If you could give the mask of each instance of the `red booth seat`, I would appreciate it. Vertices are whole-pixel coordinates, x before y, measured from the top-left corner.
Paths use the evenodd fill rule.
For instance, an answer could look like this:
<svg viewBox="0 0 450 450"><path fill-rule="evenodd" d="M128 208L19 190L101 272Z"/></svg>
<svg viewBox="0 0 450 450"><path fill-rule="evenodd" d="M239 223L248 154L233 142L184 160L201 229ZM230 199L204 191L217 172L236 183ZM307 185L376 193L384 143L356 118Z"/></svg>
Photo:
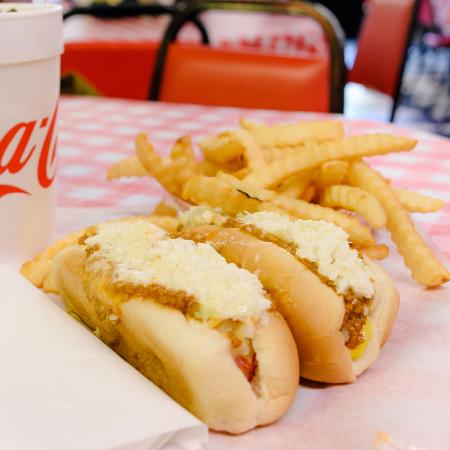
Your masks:
<svg viewBox="0 0 450 450"><path fill-rule="evenodd" d="M79 76L101 95L134 99L147 99L151 78L155 62L156 54L159 44L158 42L145 41L147 42L73 42L65 44L65 50L61 62L61 72L63 76L72 73Z"/></svg>
<svg viewBox="0 0 450 450"><path fill-rule="evenodd" d="M326 57L291 57L257 52L220 49L197 45L180 43L173 43L170 47L165 65L160 100L170 102L190 103L283 110L300 110L324 112L329 111L329 63Z"/></svg>

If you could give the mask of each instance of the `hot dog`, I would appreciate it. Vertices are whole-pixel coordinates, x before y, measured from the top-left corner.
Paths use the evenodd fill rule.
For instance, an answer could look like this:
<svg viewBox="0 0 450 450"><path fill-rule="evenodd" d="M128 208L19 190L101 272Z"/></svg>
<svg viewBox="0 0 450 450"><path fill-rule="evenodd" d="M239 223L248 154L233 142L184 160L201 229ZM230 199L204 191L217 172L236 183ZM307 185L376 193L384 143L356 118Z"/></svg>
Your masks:
<svg viewBox="0 0 450 450"><path fill-rule="evenodd" d="M148 222L135 221L103 224L88 229L78 245L67 248L60 252L53 261L52 270L57 287L68 308L76 313L103 341L181 404L206 423L212 429L236 434L274 421L285 412L293 400L299 382L299 362L294 340L283 318L273 309L270 299L256 276L229 263L209 245L179 238L173 239L163 230Z"/></svg>
<svg viewBox="0 0 450 450"><path fill-rule="evenodd" d="M318 381L337 383L351 382L374 362L390 333L398 310L399 298L394 284L380 266L351 248L346 232L333 224L323 221L297 220L286 215L271 212L243 213L231 219L221 219L216 211L206 212L203 206L189 212L182 219L184 226L183 237L199 242L208 242L228 261L257 274L264 287L275 301L278 310L288 322L298 347L303 377ZM202 221L216 225L198 225Z"/></svg>

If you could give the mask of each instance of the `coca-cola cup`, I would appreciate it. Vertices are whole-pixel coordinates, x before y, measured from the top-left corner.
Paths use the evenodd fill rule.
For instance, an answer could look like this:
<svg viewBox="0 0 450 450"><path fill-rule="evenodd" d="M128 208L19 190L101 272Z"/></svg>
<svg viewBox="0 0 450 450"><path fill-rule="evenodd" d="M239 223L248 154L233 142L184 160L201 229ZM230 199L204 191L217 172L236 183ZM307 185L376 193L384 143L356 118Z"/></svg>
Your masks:
<svg viewBox="0 0 450 450"><path fill-rule="evenodd" d="M60 56L63 50L62 29L62 8L58 5L46 4L0 3L0 263L22 261L31 257L46 246L52 237L55 219L56 198L55 185L57 122L60 76Z"/></svg>

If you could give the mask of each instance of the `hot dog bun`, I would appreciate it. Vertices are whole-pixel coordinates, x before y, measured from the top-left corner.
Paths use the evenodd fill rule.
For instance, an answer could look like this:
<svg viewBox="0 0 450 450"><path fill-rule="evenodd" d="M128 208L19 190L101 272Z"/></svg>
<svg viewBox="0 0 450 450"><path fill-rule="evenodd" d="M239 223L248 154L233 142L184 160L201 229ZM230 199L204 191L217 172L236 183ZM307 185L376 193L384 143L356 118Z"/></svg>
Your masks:
<svg viewBox="0 0 450 450"><path fill-rule="evenodd" d="M392 281L380 266L365 257L366 264L372 269L374 287L373 306L370 316L372 327L371 336L362 355L353 361L349 350L340 331L343 321L345 310L343 299L337 293L289 252L274 243L264 241L240 229L219 227L214 225L204 225L182 232L184 237L199 242L208 242L228 261L257 274L264 287L275 301L277 310L283 315L290 327L298 347L303 377L313 380L334 383L351 382L374 362L388 337L397 313L399 301L398 294Z"/></svg>
<svg viewBox="0 0 450 450"><path fill-rule="evenodd" d="M64 249L53 261L53 274L58 288L68 307L79 315L84 322L90 326L103 341L178 402L207 424L212 429L237 434L274 421L284 413L292 402L298 387L299 373L298 358L294 340L283 318L272 309L265 312L264 318L256 322L252 342L258 369L250 382L238 366L232 354L230 340L207 322L199 320L174 307L164 304L164 298L147 293L142 285L127 291L110 272L96 272L91 270L89 264L97 264L96 260L90 262L89 250L83 244Z"/></svg>

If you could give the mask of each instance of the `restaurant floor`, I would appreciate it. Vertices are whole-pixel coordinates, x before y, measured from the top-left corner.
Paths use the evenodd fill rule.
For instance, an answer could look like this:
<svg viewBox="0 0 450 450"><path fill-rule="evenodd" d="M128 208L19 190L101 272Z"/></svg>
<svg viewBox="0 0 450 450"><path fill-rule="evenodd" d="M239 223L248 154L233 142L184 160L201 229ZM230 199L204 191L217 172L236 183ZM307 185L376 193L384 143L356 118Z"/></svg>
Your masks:
<svg viewBox="0 0 450 450"><path fill-rule="evenodd" d="M409 53L402 85L402 97L396 114L395 123L402 124L450 137L450 78L449 74L450 56L450 50L438 52L428 52L423 56L417 47L413 47ZM345 116L349 118L365 118L380 121L388 121L392 104L392 100L388 96L350 82L345 88ZM351 64L356 48L350 43L346 49L346 60L349 67Z"/></svg>

